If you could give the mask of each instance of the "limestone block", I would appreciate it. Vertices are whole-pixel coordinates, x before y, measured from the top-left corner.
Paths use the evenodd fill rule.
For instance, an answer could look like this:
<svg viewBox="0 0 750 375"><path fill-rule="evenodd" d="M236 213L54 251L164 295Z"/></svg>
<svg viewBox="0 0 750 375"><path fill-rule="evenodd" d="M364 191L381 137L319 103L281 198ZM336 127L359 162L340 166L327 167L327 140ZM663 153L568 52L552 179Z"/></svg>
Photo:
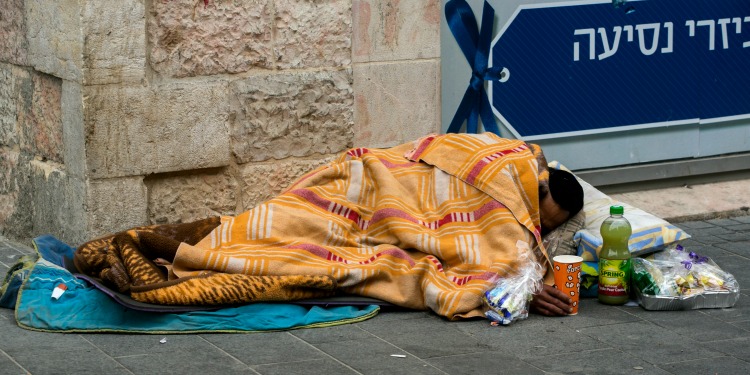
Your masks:
<svg viewBox="0 0 750 375"><path fill-rule="evenodd" d="M70 81L63 81L62 88L61 110L62 112L62 129L64 142L63 147L63 158L67 172L70 176L74 176L80 179L85 177L86 156L85 145L85 133L83 117L83 99L82 88L80 84Z"/></svg>
<svg viewBox="0 0 750 375"><path fill-rule="evenodd" d="M0 10L0 61L20 65L27 65L27 51L28 47L26 39L26 20L24 14L24 0L3 0L2 12Z"/></svg>
<svg viewBox="0 0 750 375"><path fill-rule="evenodd" d="M32 190L30 180L30 169L29 165L30 159L28 154L22 154L18 151L5 147L0 147L0 233L10 238L30 238L32 229Z"/></svg>
<svg viewBox="0 0 750 375"><path fill-rule="evenodd" d="M359 146L374 147L389 147L410 141L431 133L440 132L440 72L438 60L421 60L411 62L356 64L354 70L355 106L355 144Z"/></svg>
<svg viewBox="0 0 750 375"><path fill-rule="evenodd" d="M146 61L145 8L143 0L87 0L84 5L82 19L85 41L83 58L84 80L85 85L121 83L136 83L142 80L145 75Z"/></svg>
<svg viewBox="0 0 750 375"><path fill-rule="evenodd" d="M28 61L35 69L61 78L78 82L82 82L83 50L83 37L81 33L81 24L79 0L60 0L56 1L38 0L25 0L25 8L28 48Z"/></svg>
<svg viewBox="0 0 750 375"><path fill-rule="evenodd" d="M70 244L81 243L85 238L86 219L84 211L85 183L79 179L72 179L66 174L62 165L51 161L43 161L40 157L33 158L26 153L21 153L0 147L0 234L19 240L27 240L42 234L52 234Z"/></svg>
<svg viewBox="0 0 750 375"><path fill-rule="evenodd" d="M188 222L208 217L234 214L237 206L237 181L229 172L227 168L194 171L189 174L171 175L156 175L148 176L144 181L148 190L148 216L150 224L159 224Z"/></svg>
<svg viewBox="0 0 750 375"><path fill-rule="evenodd" d="M210 1L206 7L203 1L185 0L153 1L150 8L147 28L150 47L150 64L154 70L166 76L181 77L245 72L253 68L272 68L273 62L271 44L273 31L271 21L271 0L254 0Z"/></svg>
<svg viewBox="0 0 750 375"><path fill-rule="evenodd" d="M62 88L62 81L58 78L32 71L31 78L33 90L31 94L31 106L28 110L28 114L22 130L27 133L33 145L33 154L42 158L51 160L59 163L63 163L63 137L61 104Z"/></svg>
<svg viewBox="0 0 750 375"><path fill-rule="evenodd" d="M31 176L31 184L33 188L32 205L32 220L33 226L32 235L51 234L72 245L81 243L89 239L85 235L85 231L87 220L84 209L85 194L86 188L83 180L69 176L61 165L48 161L43 161L38 158L30 162Z"/></svg>
<svg viewBox="0 0 750 375"><path fill-rule="evenodd" d="M350 70L295 73L285 73L263 76L255 76L230 83L232 150L239 163L267 160L271 158L282 159L292 156L296 157L320 154L336 153L352 146L353 107L352 76Z"/></svg>
<svg viewBox="0 0 750 375"><path fill-rule="evenodd" d="M354 0L352 5L353 21L353 39L352 54L354 62L384 61L435 58L440 56L440 19L441 15L440 0Z"/></svg>
<svg viewBox="0 0 750 375"><path fill-rule="evenodd" d="M330 162L335 159L337 155L327 155L314 158L307 158L303 159L291 158L286 160L263 163L252 163L240 165L240 169L242 193L241 211L245 211L254 207L263 202L275 197L303 175L317 168Z"/></svg>
<svg viewBox="0 0 750 375"><path fill-rule="evenodd" d="M62 81L55 77L6 64L0 64L0 145L13 146L26 153L62 163L62 151L63 147L61 111L61 95Z"/></svg>
<svg viewBox="0 0 750 375"><path fill-rule="evenodd" d="M22 141L19 121L19 103L21 95L21 89L24 85L24 81L28 84L30 80L26 71L12 65L0 63L0 146L10 146L19 147Z"/></svg>
<svg viewBox="0 0 750 375"><path fill-rule="evenodd" d="M67 239L72 230L79 230L83 227L80 220L82 204L75 205L76 200L84 194L83 190L71 190L60 164L50 161L43 161L41 157L34 157L30 154L17 148L0 147L0 233L9 237L19 239L28 239L41 234L50 233ZM74 220L75 214L70 213L72 205L78 209L78 220Z"/></svg>
<svg viewBox="0 0 750 375"><path fill-rule="evenodd" d="M292 68L317 67L342 67L351 65L351 31L352 25L351 0L275 0L275 21L276 35L274 48L277 61L277 66L283 69Z"/></svg>
<svg viewBox="0 0 750 375"><path fill-rule="evenodd" d="M17 191L20 185L17 177L29 175L27 173L19 173L19 168L20 152L7 147L0 147L0 194L9 194ZM0 215L2 215L12 211L2 209Z"/></svg>
<svg viewBox="0 0 750 375"><path fill-rule="evenodd" d="M147 190L143 182L143 176L129 177L90 181L86 201L88 224L86 237L92 239L99 236L147 224Z"/></svg>
<svg viewBox="0 0 750 375"><path fill-rule="evenodd" d="M84 86L84 118L86 129L87 168L92 179L126 176L224 166L229 164L229 143L227 89L226 82L216 82L197 84L193 82L171 83L151 87L131 86Z"/></svg>

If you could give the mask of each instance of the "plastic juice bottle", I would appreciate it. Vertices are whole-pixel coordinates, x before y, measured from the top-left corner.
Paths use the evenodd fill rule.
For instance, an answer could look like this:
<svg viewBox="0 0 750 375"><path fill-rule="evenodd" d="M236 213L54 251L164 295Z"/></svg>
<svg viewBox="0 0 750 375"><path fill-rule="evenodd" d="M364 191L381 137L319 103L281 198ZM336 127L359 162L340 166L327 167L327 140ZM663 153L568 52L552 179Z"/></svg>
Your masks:
<svg viewBox="0 0 750 375"><path fill-rule="evenodd" d="M610 206L610 216L602 224L600 231L603 240L603 244L599 256L599 274L598 299L601 303L613 305L620 305L629 301L629 286L631 270L630 260L631 256L628 247L628 242L632 232L629 221L623 215L625 209L621 206Z"/></svg>

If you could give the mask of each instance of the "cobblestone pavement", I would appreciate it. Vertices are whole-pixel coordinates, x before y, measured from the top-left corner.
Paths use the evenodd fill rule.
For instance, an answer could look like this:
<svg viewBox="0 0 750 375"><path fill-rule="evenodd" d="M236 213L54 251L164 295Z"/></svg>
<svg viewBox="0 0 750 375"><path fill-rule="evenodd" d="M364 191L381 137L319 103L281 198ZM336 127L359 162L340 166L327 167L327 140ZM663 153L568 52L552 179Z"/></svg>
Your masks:
<svg viewBox="0 0 750 375"><path fill-rule="evenodd" d="M0 309L0 374L153 374L157 373L206 374L569 374L750 374L750 299L745 291L735 308L670 312L650 312L637 307L609 307L590 299L582 301L579 316L560 318L531 317L507 327L492 327L484 320L449 322L427 312L384 311L368 321L335 327L251 334L197 334L171 335L163 345L158 341L165 336L132 334L60 334L29 331L17 327L12 310ZM750 216L677 223L694 237L685 243L689 250L710 256L724 269L734 274L741 286L750 285ZM33 252L31 248L0 238L0 274L4 274L19 256Z"/></svg>

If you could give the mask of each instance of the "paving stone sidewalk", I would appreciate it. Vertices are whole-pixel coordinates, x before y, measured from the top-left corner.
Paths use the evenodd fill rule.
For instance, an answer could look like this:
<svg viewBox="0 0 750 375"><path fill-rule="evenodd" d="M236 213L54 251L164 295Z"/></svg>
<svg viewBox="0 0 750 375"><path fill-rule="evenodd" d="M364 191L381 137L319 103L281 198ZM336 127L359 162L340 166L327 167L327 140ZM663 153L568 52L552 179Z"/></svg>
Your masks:
<svg viewBox="0 0 750 375"><path fill-rule="evenodd" d="M744 291L737 305L730 309L700 310L672 312L650 312L637 307L614 307L602 305L592 299L582 301L579 316L560 318L531 317L507 327L492 327L484 320L449 322L427 312L385 311L365 322L334 327L251 334L187 334L183 335L69 334L42 333L21 329L16 324L12 310L0 308L0 374L319 374L698 374L750 374L750 298ZM732 218L676 223L694 237L685 243L688 249L711 257L724 269L734 274L741 286L750 285L750 215ZM0 238L0 275L4 275L18 257L33 252L30 247ZM166 336L167 343L159 343Z"/></svg>

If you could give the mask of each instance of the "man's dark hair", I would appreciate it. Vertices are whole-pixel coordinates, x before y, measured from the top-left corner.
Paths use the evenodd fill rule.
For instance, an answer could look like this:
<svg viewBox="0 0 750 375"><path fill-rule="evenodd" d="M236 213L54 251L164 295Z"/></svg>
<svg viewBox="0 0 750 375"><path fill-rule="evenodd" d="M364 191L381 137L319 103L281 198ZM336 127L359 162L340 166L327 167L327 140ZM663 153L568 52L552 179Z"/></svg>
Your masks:
<svg viewBox="0 0 750 375"><path fill-rule="evenodd" d="M577 214L583 208L584 195L582 187L574 175L566 171L549 168L549 190L553 199L560 207L569 212L571 217Z"/></svg>

